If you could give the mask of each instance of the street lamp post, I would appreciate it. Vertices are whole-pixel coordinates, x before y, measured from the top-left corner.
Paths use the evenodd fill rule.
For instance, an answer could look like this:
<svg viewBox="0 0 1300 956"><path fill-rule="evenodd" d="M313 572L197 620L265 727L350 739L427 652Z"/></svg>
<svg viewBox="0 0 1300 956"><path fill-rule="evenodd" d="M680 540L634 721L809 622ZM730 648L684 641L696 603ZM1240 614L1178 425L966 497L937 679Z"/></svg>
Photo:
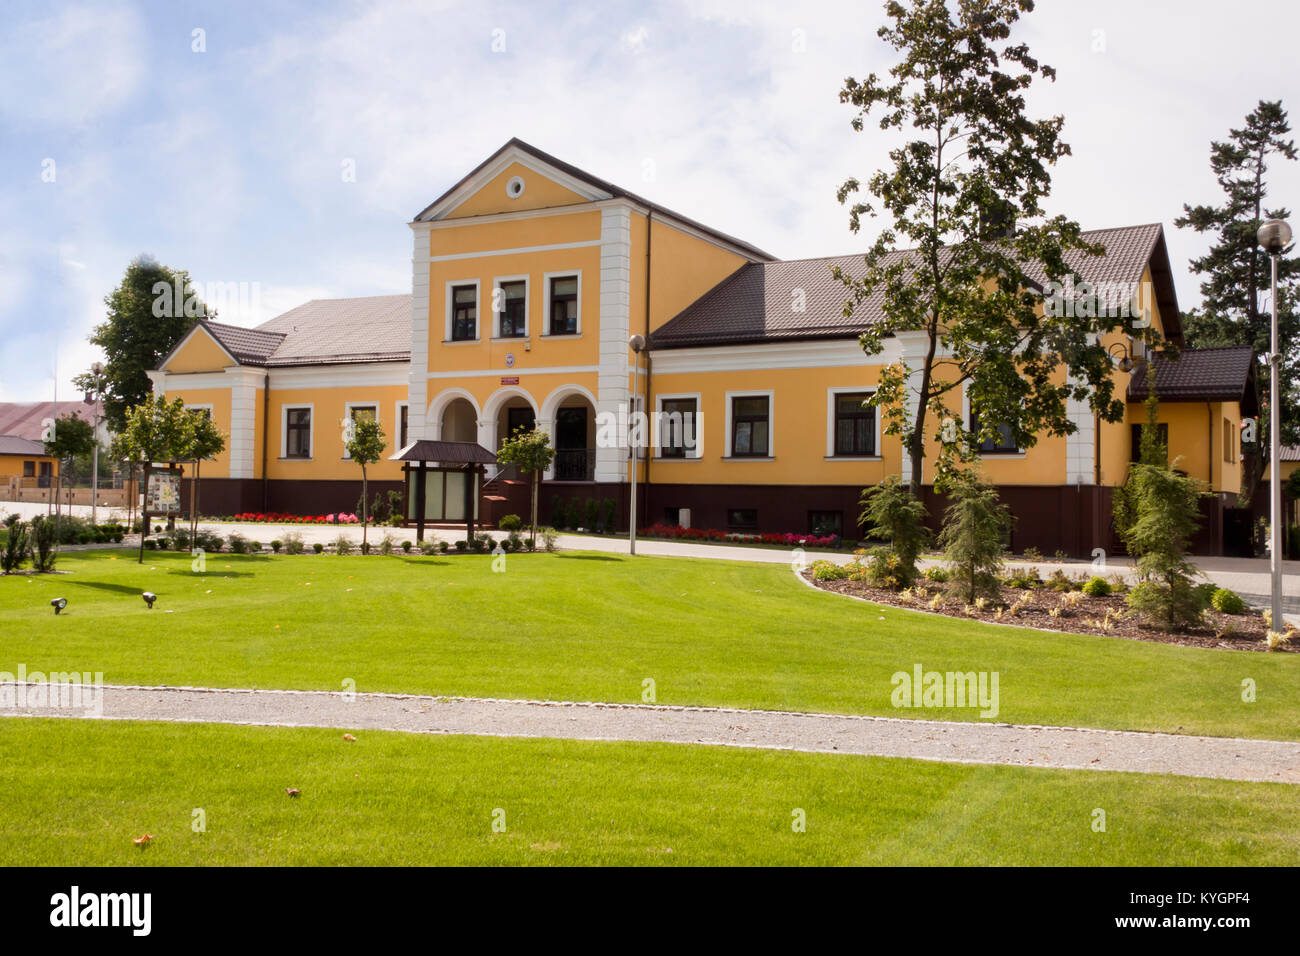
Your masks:
<svg viewBox="0 0 1300 956"><path fill-rule="evenodd" d="M98 403L103 391L102 377L103 373L103 365L99 362L94 362L91 367L93 378L92 390L87 394L92 404L92 484L91 491L92 525L97 525L98 465L99 449L98 435L99 417Z"/></svg>
<svg viewBox="0 0 1300 956"><path fill-rule="evenodd" d="M638 462L637 446L640 435L634 418L631 422L632 432L629 448L631 463L630 513L629 524L629 554L636 555L637 490L638 484L637 466ZM634 355L634 377L633 402L629 404L630 409L636 409L635 401L639 394L639 354L645 347L645 338L639 334L634 334L629 339L629 345Z"/></svg>
<svg viewBox="0 0 1300 956"><path fill-rule="evenodd" d="M1271 262L1271 313L1269 362L1270 366L1270 424L1269 428L1270 448L1270 500L1271 596L1272 630L1283 630L1282 589L1282 522L1280 460L1280 384L1281 358L1278 339L1277 268L1278 256L1290 243L1292 236L1291 228L1285 221L1274 219L1266 222L1258 229L1257 238L1259 245L1269 254Z"/></svg>

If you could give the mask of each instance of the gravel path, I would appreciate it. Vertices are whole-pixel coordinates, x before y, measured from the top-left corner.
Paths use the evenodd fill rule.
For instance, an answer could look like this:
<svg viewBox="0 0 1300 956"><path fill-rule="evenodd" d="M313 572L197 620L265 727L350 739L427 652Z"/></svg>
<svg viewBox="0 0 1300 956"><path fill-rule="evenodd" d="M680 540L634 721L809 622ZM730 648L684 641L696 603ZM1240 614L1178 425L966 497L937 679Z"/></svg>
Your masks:
<svg viewBox="0 0 1300 956"><path fill-rule="evenodd" d="M1136 772L1257 781L1300 783L1300 743L1084 729L670 706L483 699L319 692L104 686L102 718L322 727L342 729L623 741L650 741L897 757L952 762ZM74 710L0 707L0 716L82 717Z"/></svg>

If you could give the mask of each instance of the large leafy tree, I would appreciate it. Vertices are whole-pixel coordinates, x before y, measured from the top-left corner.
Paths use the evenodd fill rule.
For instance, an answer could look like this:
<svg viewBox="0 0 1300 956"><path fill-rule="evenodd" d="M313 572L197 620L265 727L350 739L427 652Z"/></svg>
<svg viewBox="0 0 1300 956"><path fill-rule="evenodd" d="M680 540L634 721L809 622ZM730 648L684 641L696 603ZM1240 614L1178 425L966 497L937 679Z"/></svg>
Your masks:
<svg viewBox="0 0 1300 956"><path fill-rule="evenodd" d="M1122 317L1047 314L1034 275L1065 284L1068 251L1104 252L1084 241L1078 224L1063 217L1047 217L1042 208L1051 186L1050 167L1071 151L1061 138L1063 116L1033 119L1026 115L1025 93L1036 79L1054 80L1055 70L1036 61L1025 44L1011 40L1012 27L1033 8L1032 0L911 0L885 6L890 21L878 34L902 56L885 77L847 78L839 99L857 108L852 127L862 132L868 119L882 132L902 140L889 153L891 167L877 171L865 184L870 199L856 199L863 185L851 178L839 188L838 199L850 205L850 228L857 232L864 216L886 216L889 221L865 257L866 271L861 277L835 273L851 290L846 316L871 296L879 296L884 317L860 337L865 352L879 355L887 339L897 336L920 342L917 357L886 369L871 402L882 409L887 433L901 435L910 456L912 493L920 490L926 437L931 427L945 450L963 457L973 438L988 439L1002 426L1025 448L1035 443L1038 433L1068 434L1076 428L1065 412L1069 398L1085 399L1108 421L1123 415L1100 335L1127 322ZM979 413L977 429L953 419L964 386ZM946 454L935 475L942 484Z"/></svg>
<svg viewBox="0 0 1300 956"><path fill-rule="evenodd" d="M155 368L191 327L197 317L208 315L208 310L196 294L186 271L171 269L146 256L139 256L129 264L121 282L105 299L107 318L93 329L88 341L104 350L106 360L101 378L93 382L102 388L106 421L111 431L120 433L126 424L128 410L141 404L151 392L151 384L146 372ZM89 372L75 380L79 387L89 391L92 383Z"/></svg>
<svg viewBox="0 0 1300 956"><path fill-rule="evenodd" d="M1215 237L1208 253L1189 262L1192 272L1202 277L1200 308L1184 316L1185 336L1192 346L1249 345L1257 352L1260 390L1268 393L1270 368L1263 360L1270 347L1270 311L1265 298L1271 281L1269 256L1257 245L1256 234L1263 219L1288 217L1287 208L1265 208L1270 161L1298 159L1286 110L1280 101L1260 101L1240 129L1231 129L1226 140L1211 142L1210 165L1224 196L1218 205L1187 205L1175 225ZM1300 443L1300 314L1295 307L1294 283L1300 274L1300 258L1289 254L1294 245L1279 256L1279 350L1282 360L1280 387L1283 398L1280 409L1282 439L1285 444Z"/></svg>

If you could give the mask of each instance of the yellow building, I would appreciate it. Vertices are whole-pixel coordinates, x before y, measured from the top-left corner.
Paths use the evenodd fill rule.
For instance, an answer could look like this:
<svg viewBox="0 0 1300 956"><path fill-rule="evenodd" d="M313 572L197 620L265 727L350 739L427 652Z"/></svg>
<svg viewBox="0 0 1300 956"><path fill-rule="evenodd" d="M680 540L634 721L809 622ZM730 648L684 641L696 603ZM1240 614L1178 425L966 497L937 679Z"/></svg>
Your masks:
<svg viewBox="0 0 1300 956"><path fill-rule="evenodd" d="M911 469L904 450L863 403L887 363L916 363L925 344L920 336L897 335L880 356L865 356L857 336L879 313L880 301L867 301L844 319L845 290L830 268L860 269L860 256L785 262L513 139L414 217L411 295L314 301L251 330L201 320L152 375L156 389L208 408L231 437L228 453L204 471L204 509L214 513L260 510L320 514L355 508L360 471L343 453L343 427L356 415L377 415L389 438L391 458L416 439L476 443L493 452L515 428L539 426L550 434L558 454L540 495L544 521L568 498L610 500L626 527L630 486L626 430L638 409L650 410L653 449L638 469L638 524L667 523L735 531L855 534L862 488ZM1030 450L991 444L982 450L985 468L1019 518L1014 546L1084 554L1111 546L1109 490L1124 480L1132 453L1132 426L1144 420L1141 398L1147 359L1139 343L1114 336L1117 386L1131 391L1125 422L1100 423L1085 403L1071 405L1072 435L1044 437ZM1217 493L1206 548L1221 542L1222 512L1242 489L1238 432L1254 405L1249 351L1157 361L1157 391L1172 453ZM1181 345L1179 314L1161 225L1152 224L1087 233L1109 252L1070 263L1084 280L1105 288L1142 290L1145 317L1170 343ZM479 507L485 521L527 509L526 487L505 472L489 475ZM430 521L459 521L457 498L440 485L424 506ZM372 469L383 487L402 487L400 465L389 460ZM1166 367L1180 370L1165 391ZM636 335L645 343L640 354L628 346Z"/></svg>
<svg viewBox="0 0 1300 956"><path fill-rule="evenodd" d="M58 475L58 461L46 453L43 443L12 435L0 435L0 484L10 493L9 500L19 500L18 492L24 489L48 489L53 487Z"/></svg>

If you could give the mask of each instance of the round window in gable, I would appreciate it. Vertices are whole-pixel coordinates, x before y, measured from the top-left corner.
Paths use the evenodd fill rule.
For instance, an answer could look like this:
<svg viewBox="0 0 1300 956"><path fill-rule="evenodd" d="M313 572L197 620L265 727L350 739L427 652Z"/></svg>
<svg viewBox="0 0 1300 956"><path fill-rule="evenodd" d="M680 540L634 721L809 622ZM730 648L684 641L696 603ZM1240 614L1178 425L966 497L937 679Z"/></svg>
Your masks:
<svg viewBox="0 0 1300 956"><path fill-rule="evenodd" d="M515 176L510 179L506 186L506 192L508 197L512 199L517 199L524 193L525 183L521 177Z"/></svg>

